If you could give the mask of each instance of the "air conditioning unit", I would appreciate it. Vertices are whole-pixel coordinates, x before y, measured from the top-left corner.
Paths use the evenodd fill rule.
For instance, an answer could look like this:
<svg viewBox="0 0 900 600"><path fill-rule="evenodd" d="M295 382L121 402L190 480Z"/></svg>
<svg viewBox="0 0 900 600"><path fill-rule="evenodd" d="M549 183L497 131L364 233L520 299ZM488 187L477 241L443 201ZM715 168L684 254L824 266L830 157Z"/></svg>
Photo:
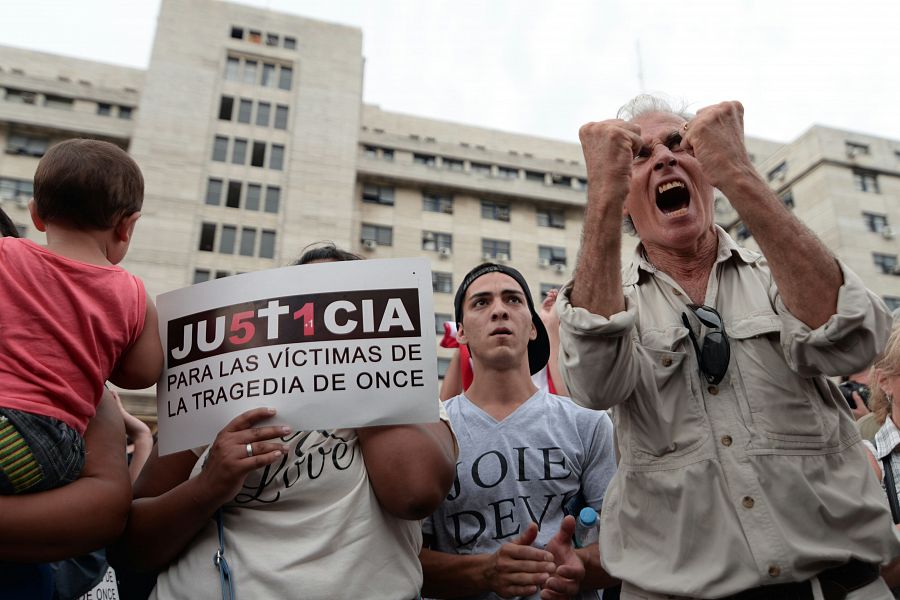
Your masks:
<svg viewBox="0 0 900 600"><path fill-rule="evenodd" d="M441 257L448 257L452 255L452 250L448 247L442 247L439 249L439 253Z"/></svg>
<svg viewBox="0 0 900 600"><path fill-rule="evenodd" d="M881 228L880 232L883 238L889 240L894 238L896 234L892 227L886 225Z"/></svg>
<svg viewBox="0 0 900 600"><path fill-rule="evenodd" d="M377 242L371 239L367 239L363 241L363 245L365 249L370 251L374 250L377 246Z"/></svg>
<svg viewBox="0 0 900 600"><path fill-rule="evenodd" d="M509 261L509 255L504 253L500 253L496 255L496 260L500 262L505 262Z"/></svg>
<svg viewBox="0 0 900 600"><path fill-rule="evenodd" d="M539 267L544 268L545 268L549 267L551 263L549 259L545 258L540 258L539 257L538 262Z"/></svg>
<svg viewBox="0 0 900 600"><path fill-rule="evenodd" d="M566 265L561 263L556 263L558 264L553 265L554 270L557 272L561 273L565 271L566 267Z"/></svg>

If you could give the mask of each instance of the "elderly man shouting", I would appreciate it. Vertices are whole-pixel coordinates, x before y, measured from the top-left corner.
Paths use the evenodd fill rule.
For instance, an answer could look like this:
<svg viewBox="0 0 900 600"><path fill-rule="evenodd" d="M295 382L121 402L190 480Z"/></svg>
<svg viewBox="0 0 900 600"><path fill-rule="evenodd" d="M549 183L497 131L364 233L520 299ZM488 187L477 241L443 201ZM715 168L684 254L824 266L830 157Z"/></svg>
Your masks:
<svg viewBox="0 0 900 600"><path fill-rule="evenodd" d="M582 247L575 277L556 304L561 318L561 367L572 398L596 410L612 406L622 461L609 489L602 514L601 553L607 571L623 580L623 598L847 599L891 598L877 568L900 551L879 486L869 472L858 434L841 394L826 377L857 372L882 349L891 327L887 308L790 213L756 173L743 144L743 106L733 101L706 108L689 121L658 99L644 96L631 102L626 119L589 123L580 130L589 182ZM739 247L714 221L713 187L725 193L755 237L765 256ZM641 239L630 267L620 271L622 215Z"/></svg>

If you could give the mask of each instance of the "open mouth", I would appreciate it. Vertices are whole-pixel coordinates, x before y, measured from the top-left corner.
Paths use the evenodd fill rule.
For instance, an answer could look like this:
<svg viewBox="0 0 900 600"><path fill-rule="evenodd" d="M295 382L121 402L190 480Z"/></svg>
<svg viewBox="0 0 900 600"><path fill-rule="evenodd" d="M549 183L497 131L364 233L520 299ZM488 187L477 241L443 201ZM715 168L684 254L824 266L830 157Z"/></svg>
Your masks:
<svg viewBox="0 0 900 600"><path fill-rule="evenodd" d="M680 181L672 181L659 185L656 192L656 205L662 213L668 216L679 216L686 213L690 202L690 193L685 184Z"/></svg>
<svg viewBox="0 0 900 600"><path fill-rule="evenodd" d="M509 335L513 333L510 329L501 327L496 329L492 331L490 335L492 336L497 335Z"/></svg>

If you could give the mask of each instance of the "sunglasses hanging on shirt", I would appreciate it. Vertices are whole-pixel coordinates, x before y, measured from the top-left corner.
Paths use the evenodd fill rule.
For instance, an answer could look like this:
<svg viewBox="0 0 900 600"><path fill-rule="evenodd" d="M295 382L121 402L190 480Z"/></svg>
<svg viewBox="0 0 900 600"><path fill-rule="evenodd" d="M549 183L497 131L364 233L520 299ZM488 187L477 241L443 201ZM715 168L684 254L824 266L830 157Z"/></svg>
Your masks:
<svg viewBox="0 0 900 600"><path fill-rule="evenodd" d="M701 345L698 341L686 313L682 313L682 321L687 329L698 359L701 375L709 384L717 384L722 381L727 371L730 360L730 346L722 318L714 308L704 305L689 304L687 306L702 324L709 330L703 338Z"/></svg>

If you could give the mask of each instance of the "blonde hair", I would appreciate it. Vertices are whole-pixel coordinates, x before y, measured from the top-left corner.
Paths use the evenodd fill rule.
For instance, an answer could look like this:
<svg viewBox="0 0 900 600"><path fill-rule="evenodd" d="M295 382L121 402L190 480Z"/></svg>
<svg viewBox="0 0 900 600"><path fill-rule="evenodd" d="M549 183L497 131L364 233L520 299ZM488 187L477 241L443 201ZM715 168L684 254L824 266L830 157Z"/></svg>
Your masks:
<svg viewBox="0 0 900 600"><path fill-rule="evenodd" d="M891 400L884 391L879 383L879 374L885 376L900 376L900 327L894 327L884 352L875 362L870 372L870 386L871 394L870 407L873 412L878 423L883 424L891 410Z"/></svg>

